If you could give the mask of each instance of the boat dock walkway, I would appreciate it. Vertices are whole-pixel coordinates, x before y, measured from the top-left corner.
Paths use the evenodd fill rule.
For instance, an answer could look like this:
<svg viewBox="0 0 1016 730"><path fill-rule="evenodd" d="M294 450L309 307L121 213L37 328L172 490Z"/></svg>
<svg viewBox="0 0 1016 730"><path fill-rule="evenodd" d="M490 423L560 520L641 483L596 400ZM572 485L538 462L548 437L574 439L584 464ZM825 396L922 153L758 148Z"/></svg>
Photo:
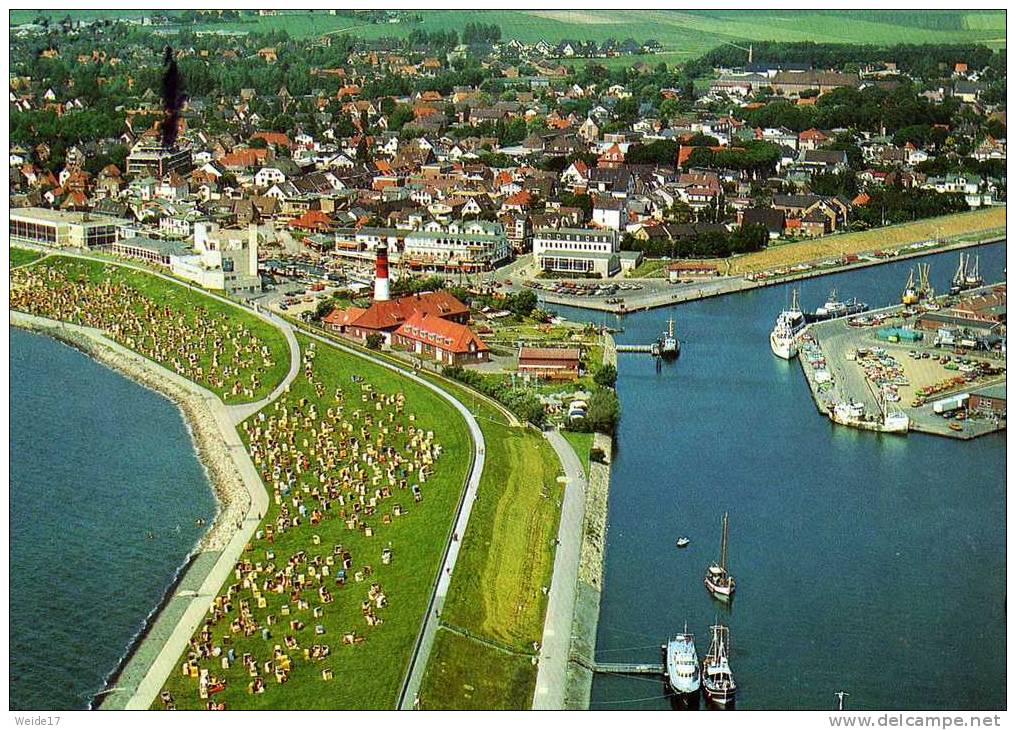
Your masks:
<svg viewBox="0 0 1016 730"><path fill-rule="evenodd" d="M620 345L616 345L616 352L621 353L639 353L652 354L652 345Z"/></svg>
<svg viewBox="0 0 1016 730"><path fill-rule="evenodd" d="M592 667L594 671L598 673L615 674L637 674L662 675L666 672L663 664L657 663L609 663L595 662Z"/></svg>

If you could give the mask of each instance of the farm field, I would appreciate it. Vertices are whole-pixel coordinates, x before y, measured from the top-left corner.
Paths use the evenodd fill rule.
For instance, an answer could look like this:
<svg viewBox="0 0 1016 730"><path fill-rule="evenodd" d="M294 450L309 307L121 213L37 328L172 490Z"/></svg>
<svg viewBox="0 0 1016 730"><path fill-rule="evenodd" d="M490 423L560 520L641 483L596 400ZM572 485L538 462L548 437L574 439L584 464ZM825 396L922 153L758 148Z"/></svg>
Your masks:
<svg viewBox="0 0 1016 730"><path fill-rule="evenodd" d="M774 40L880 44L949 42L979 42L996 47L1005 47L1005 11L872 11L830 10L826 11L754 10L749 11L605 10L475 10L470 17L478 22L499 24L504 39L515 38L525 42L566 39L602 41L612 37L620 40L630 36L639 41L657 39L668 51L692 57L725 42ZM459 11L421 11L422 23L361 24L354 18L330 15L323 11L284 11L280 15L188 27L209 29L259 31L284 30L295 38L348 31L366 39L405 36L413 30L462 30L463 20ZM69 11L72 19L136 16L141 11ZM40 11L12 11L10 23L30 22ZM68 11L42 11L54 19L64 18Z"/></svg>
<svg viewBox="0 0 1016 730"><path fill-rule="evenodd" d="M314 347L313 370L316 386L302 373L282 403L289 412L310 403L322 414L335 407L334 393L341 391L347 409L345 417L359 425L375 408L363 409L363 381L385 396L402 393L406 396L406 413L415 415L414 427L433 432L442 449L430 476L423 485L424 500L416 504L407 492L393 494L393 499L409 511L387 521L393 505L383 499L374 515L364 513L363 522L374 530L352 529L340 518L341 506L337 501L316 526L309 520L272 536L260 533L250 544L244 558L260 564L271 552L281 567L293 555L330 556L337 544L353 556L346 585L338 586L330 579L325 582L335 601L323 604L311 588L303 593L321 612L312 616L309 607L300 607L290 593L261 592L265 605L249 606L268 635L233 633L230 642L238 661L223 669L217 659L203 666L225 681L225 690L214 697L232 709L393 709L429 598L467 470L471 446L466 424L439 395L391 371L318 342L313 344L301 335L300 342L303 353ZM264 663L286 634L296 635L301 647L289 652L293 667L284 686L268 675L264 694L251 694L246 690L251 678L239 659L247 651ZM177 668L165 684L182 710L200 707L197 680L183 676ZM371 627L364 621L361 604L372 581L381 585L389 600L378 612L384 623ZM300 651L314 644L327 644L332 652L323 660L307 659ZM273 502L260 529L276 524L282 506ZM237 615L235 611L216 627L215 637L229 630L228 621ZM314 434L300 428L295 440L305 445ZM351 631L364 640L349 646L341 637ZM379 559L385 546L394 552L390 565ZM262 475L271 491L271 467L262 464ZM371 564L371 577L361 582L352 575L365 570ZM285 629L286 622L300 618L307 626ZM247 428L260 422L257 415L244 426L244 441L250 440ZM301 486L308 487L317 480L304 474ZM335 680L324 680L322 670L332 670ZM273 628L267 614L282 617ZM277 417L280 411L269 408L267 415ZM395 418L405 426L406 414ZM334 467L336 471L345 465L344 459ZM322 633L316 633L314 623L322 626ZM397 444L405 437L393 436ZM338 563L331 572L338 576Z"/></svg>

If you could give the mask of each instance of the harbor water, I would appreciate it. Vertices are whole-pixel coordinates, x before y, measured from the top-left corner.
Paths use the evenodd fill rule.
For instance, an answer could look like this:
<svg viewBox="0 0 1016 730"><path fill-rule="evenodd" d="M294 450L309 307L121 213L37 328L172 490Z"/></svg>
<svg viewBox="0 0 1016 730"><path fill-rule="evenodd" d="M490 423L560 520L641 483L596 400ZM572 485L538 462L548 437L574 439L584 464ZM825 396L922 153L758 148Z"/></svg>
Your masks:
<svg viewBox="0 0 1016 730"><path fill-rule="evenodd" d="M49 337L10 328L10 710L84 710L112 673L205 530L196 520L210 522L216 511L215 499L180 412L171 402Z"/></svg>
<svg viewBox="0 0 1016 730"><path fill-rule="evenodd" d="M618 344L645 344L655 339L673 314L681 344L681 357L658 371L646 355L619 355L618 393L623 408L612 470L605 572L596 655L601 662L660 661L660 644L685 626L695 634L700 658L708 649L709 626L717 619L729 624L738 709L836 709L835 691L848 692L847 709L1003 709L1005 705L1005 434L995 434L967 442L919 434L893 437L836 426L816 411L799 364L772 356L767 338L776 316L791 298L788 284L616 318L573 308L553 307L568 318L625 327L616 337ZM959 257L950 252L796 282L804 309L819 307L834 286L842 300L856 297L874 307L897 303L909 270L918 260L930 263L932 285L945 292ZM591 709L665 709L673 706L661 678L596 675ZM730 566L738 591L729 608L712 600L701 582L707 565L718 557L722 512L730 511ZM975 248L986 283L1004 279L1005 243ZM691 546L678 551L674 540L686 534Z"/></svg>

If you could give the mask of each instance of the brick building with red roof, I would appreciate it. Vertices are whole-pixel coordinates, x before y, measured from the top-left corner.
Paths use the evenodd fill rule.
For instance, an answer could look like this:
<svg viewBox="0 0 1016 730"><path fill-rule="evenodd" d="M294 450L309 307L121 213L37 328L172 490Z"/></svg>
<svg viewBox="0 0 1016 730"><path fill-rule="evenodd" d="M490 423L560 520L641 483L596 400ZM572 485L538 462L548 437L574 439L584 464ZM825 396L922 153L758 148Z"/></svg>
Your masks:
<svg viewBox="0 0 1016 730"><path fill-rule="evenodd" d="M468 326L421 311L415 311L391 336L392 346L424 356L444 365L462 365L488 361L489 348Z"/></svg>

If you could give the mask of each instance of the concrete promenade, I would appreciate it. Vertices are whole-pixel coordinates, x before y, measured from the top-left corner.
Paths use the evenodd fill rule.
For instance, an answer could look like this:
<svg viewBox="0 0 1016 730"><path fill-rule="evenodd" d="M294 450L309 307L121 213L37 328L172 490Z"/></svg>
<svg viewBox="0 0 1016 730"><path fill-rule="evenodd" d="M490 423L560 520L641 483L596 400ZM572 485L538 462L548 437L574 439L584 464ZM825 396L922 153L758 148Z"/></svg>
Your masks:
<svg viewBox="0 0 1016 730"><path fill-rule="evenodd" d="M586 478L581 462L569 442L556 430L544 432L545 437L554 449L565 471L566 480L558 533L558 541L540 651L534 698L532 708L537 710L564 709L569 655L584 519L586 494Z"/></svg>

